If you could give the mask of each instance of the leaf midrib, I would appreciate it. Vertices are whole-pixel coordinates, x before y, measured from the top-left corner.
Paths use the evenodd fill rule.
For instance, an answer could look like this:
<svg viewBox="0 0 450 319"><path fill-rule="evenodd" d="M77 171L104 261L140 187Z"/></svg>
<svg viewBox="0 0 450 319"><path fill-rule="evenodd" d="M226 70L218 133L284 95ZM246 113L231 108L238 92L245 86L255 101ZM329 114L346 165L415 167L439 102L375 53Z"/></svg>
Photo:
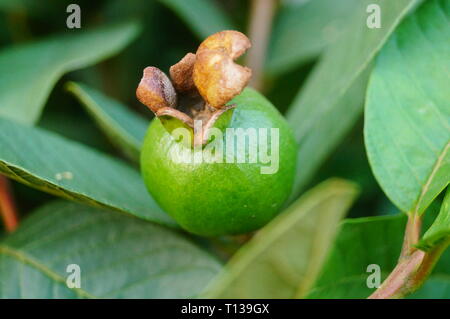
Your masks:
<svg viewBox="0 0 450 319"><path fill-rule="evenodd" d="M426 182L422 187L422 189L414 209L414 214L417 215L420 213L419 211L421 203L422 203L423 199L427 193L433 179L436 173L439 169L441 166L441 164L447 153L450 148L450 141L449 141L444 148L441 154L437 159L434 165L429 177Z"/></svg>

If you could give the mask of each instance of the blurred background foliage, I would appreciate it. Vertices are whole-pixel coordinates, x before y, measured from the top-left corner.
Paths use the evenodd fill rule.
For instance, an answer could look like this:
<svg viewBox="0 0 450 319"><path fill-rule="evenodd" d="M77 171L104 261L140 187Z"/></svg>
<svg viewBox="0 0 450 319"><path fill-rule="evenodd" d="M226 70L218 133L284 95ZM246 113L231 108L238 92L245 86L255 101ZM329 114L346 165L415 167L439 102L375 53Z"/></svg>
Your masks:
<svg viewBox="0 0 450 319"><path fill-rule="evenodd" d="M251 2L235 0L222 1L208 0L183 1L169 0L152 1L136 0L102 0L94 1L80 0L82 30L132 19L140 20L142 28L138 37L125 49L115 56L93 66L64 75L52 90L38 125L106 152L119 156L76 99L64 90L64 84L69 80L84 82L127 105L147 119L152 115L135 99L135 89L144 67L152 65L166 71L187 52L194 52L202 39L208 35L225 27L248 33ZM308 1L301 0L279 1L274 16L264 70L263 92L281 112L285 113L328 44L334 41L339 33L339 26L347 11L354 1L345 1L343 7L339 4L329 6L329 1L319 1L323 6L311 6ZM396 213L397 209L390 203L377 184L370 169L366 156L363 141L363 124L361 116L351 131L321 166L307 188L331 176L340 177L354 181L361 186L362 192L357 202L350 211L349 217L369 216ZM60 33L68 34L77 32L66 27L66 6L74 1L64 0L0 0L0 44L2 48L36 40ZM51 196L14 182L13 188L21 216L50 200Z"/></svg>

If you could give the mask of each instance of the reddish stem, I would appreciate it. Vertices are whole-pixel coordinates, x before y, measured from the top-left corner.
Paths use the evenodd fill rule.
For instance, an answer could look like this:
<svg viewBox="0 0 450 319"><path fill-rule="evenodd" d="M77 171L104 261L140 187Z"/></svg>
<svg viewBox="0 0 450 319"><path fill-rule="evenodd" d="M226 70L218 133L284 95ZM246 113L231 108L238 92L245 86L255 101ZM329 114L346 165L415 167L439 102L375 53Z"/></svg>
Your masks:
<svg viewBox="0 0 450 319"><path fill-rule="evenodd" d="M252 42L252 47L247 54L247 64L252 70L252 77L249 84L256 89L261 90L263 85L263 69L266 57L266 53L270 35L273 18L276 8L276 0L252 0L251 5L249 33L249 36Z"/></svg>
<svg viewBox="0 0 450 319"><path fill-rule="evenodd" d="M406 294L405 289L411 277L419 268L423 260L424 260L425 252L418 250L416 250L412 255L407 257L403 257L403 259L394 269L379 288L368 298L371 299L377 299L400 298Z"/></svg>
<svg viewBox="0 0 450 319"><path fill-rule="evenodd" d="M13 232L18 226L18 216L9 180L5 176L0 175L0 214L3 220L5 227L8 232Z"/></svg>
<svg viewBox="0 0 450 319"><path fill-rule="evenodd" d="M414 245L419 241L420 237L422 222L421 217L418 215L412 214L414 215L408 215L408 219L405 231L403 246L401 251L400 260L411 255L415 249Z"/></svg>
<svg viewBox="0 0 450 319"><path fill-rule="evenodd" d="M435 265L444 251L450 244L450 240L443 242L436 246L431 250L426 252L417 249L414 246L418 241L420 237L421 225L421 220L420 216L414 215L410 215L406 227L403 246L399 262L391 273L382 284L368 299L401 298L415 291L421 287L432 271Z"/></svg>

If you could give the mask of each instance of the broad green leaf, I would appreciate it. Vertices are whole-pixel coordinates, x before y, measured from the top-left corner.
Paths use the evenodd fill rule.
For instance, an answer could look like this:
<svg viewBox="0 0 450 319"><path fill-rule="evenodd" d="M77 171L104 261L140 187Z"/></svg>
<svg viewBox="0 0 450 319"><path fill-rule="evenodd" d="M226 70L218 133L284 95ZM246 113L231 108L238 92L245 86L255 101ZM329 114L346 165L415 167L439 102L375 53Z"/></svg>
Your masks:
<svg viewBox="0 0 450 319"><path fill-rule="evenodd" d="M144 219L169 225L175 224L159 207L147 192L138 172L124 163L87 147L41 129L25 126L15 122L0 118L0 173L31 187L65 198L93 205L102 206L129 213Z"/></svg>
<svg viewBox="0 0 450 319"><path fill-rule="evenodd" d="M269 51L267 65L268 71L274 75L278 75L314 58L318 56L325 48L329 44L335 41L342 29L343 23L355 6L359 0L315 0L311 1L283 1L274 24Z"/></svg>
<svg viewBox="0 0 450 319"><path fill-rule="evenodd" d="M141 145L147 129L148 121L131 111L124 105L106 96L100 92L81 83L69 82L66 87L69 91L76 96L89 113L95 120L101 129L107 136L114 145L132 159L138 162L140 153Z"/></svg>
<svg viewBox="0 0 450 319"><path fill-rule="evenodd" d="M159 1L173 10L191 29L198 37L199 39L203 39L212 34L219 31L234 29L233 25L226 15L213 1L205 0L159 0Z"/></svg>
<svg viewBox="0 0 450 319"><path fill-rule="evenodd" d="M232 258L220 276L207 291L207 297L221 298L298 298L303 296L309 289L322 265L337 231L337 226L356 196L356 187L351 183L341 180L330 180L321 184L304 195L283 213L256 234L254 238L238 251Z"/></svg>
<svg viewBox="0 0 450 319"><path fill-rule="evenodd" d="M353 15L348 17L348 22L338 41L328 48L320 63L316 66L304 87L292 104L287 115L288 120L294 129L296 137L299 142L298 165L301 169L297 170L296 182L294 188L293 197L299 193L330 153L338 144L357 119L362 111L364 92L369 67L373 58L381 48L400 21L415 3L415 0L361 0L352 11ZM365 26L367 17L366 8L370 3L377 3L382 9L382 29L370 29Z"/></svg>
<svg viewBox="0 0 450 319"><path fill-rule="evenodd" d="M402 244L406 218L403 213L392 216L361 218L344 220L334 245L328 258L314 287L306 297L311 298L339 298L343 299L352 298L366 298L373 293L375 288L369 288L367 284L370 275L374 274L373 270L367 271L369 265L379 265L381 272L381 281L385 279L397 263ZM450 298L449 280L450 272L450 251L447 251L438 263L430 278L420 290L410 297L414 298L420 296L424 298Z"/></svg>
<svg viewBox="0 0 450 319"><path fill-rule="evenodd" d="M137 23L129 23L100 28L90 31L85 31L81 29L77 31L69 31L64 35L54 37L23 45L13 46L0 51L0 71L2 75L0 79L0 116L10 118L25 124L34 124L38 120L50 91L56 82L64 73L91 65L101 60L111 56L123 49L137 34L139 29Z"/></svg>
<svg viewBox="0 0 450 319"><path fill-rule="evenodd" d="M449 106L450 94L449 86L450 60L450 29L449 25L450 11L450 2L441 0L428 0L412 16L408 17L396 31L379 55L369 84L365 116L365 142L370 163L375 176L386 194L402 211L417 214L422 214L435 197L447 186L450 180L450 110Z"/></svg>
<svg viewBox="0 0 450 319"><path fill-rule="evenodd" d="M430 228L426 231L418 245L421 249L428 250L432 248L437 244L443 240L450 237L450 189L449 189L443 202L441 208L440 212L438 216L435 221Z"/></svg>
<svg viewBox="0 0 450 319"><path fill-rule="evenodd" d="M57 201L40 208L21 224L19 229L0 243L0 298L176 298L195 297L220 270L220 264L211 256L194 245L181 235L162 227L114 212L110 212L69 202ZM80 270L80 288L68 289L66 281L73 282L68 276L76 272L67 266L76 264Z"/></svg>

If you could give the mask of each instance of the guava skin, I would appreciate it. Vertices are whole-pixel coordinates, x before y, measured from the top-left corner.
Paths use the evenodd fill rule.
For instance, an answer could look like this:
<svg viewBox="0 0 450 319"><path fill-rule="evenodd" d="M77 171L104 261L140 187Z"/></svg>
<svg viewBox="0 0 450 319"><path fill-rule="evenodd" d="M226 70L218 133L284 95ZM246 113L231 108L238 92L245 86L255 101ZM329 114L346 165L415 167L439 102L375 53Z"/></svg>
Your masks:
<svg viewBox="0 0 450 319"><path fill-rule="evenodd" d="M292 131L283 117L270 102L257 92L247 88L227 104L237 104L227 127L238 128L279 128L279 170L273 174L261 174L260 168L270 164L256 163L188 163L178 163L174 159L182 150L193 152L170 135L159 119L155 118L150 125L145 138L141 154L141 171L148 190L161 207L170 215L187 231L202 236L215 236L247 233L263 226L271 220L280 210L290 194L295 177L297 146ZM226 141L226 133L222 139Z"/></svg>

